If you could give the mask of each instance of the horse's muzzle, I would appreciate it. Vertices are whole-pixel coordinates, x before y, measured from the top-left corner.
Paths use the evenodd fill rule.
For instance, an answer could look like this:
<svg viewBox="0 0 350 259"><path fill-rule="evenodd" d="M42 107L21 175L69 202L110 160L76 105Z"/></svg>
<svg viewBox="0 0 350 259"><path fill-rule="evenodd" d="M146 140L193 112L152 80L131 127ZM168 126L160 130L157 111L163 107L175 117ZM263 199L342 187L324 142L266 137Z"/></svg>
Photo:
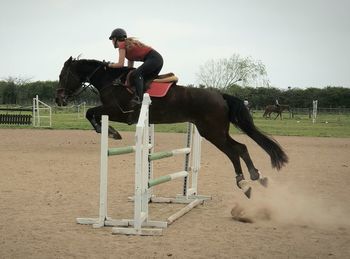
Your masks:
<svg viewBox="0 0 350 259"><path fill-rule="evenodd" d="M58 97L57 98L56 96L55 101L58 106L67 106L67 101L62 98Z"/></svg>
<svg viewBox="0 0 350 259"><path fill-rule="evenodd" d="M67 97L66 97L64 89L58 89L56 95L55 101L58 106L67 106L68 102L67 101Z"/></svg>

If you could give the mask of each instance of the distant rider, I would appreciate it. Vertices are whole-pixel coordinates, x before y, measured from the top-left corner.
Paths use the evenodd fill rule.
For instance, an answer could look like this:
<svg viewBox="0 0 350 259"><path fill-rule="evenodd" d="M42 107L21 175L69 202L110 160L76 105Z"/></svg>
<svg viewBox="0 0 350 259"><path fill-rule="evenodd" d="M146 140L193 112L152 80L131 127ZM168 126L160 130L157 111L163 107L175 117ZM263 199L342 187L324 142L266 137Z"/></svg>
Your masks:
<svg viewBox="0 0 350 259"><path fill-rule="evenodd" d="M280 107L280 105L278 99L276 99L275 102L276 107Z"/></svg>

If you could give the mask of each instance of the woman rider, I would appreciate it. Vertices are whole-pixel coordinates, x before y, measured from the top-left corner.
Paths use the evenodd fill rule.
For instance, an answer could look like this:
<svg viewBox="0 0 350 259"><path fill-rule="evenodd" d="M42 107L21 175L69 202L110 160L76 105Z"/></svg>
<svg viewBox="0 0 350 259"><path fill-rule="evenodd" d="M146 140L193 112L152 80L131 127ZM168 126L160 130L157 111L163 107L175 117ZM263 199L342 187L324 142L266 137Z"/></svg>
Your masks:
<svg viewBox="0 0 350 259"><path fill-rule="evenodd" d="M130 84L134 86L136 90L136 94L131 101L132 106L140 105L142 100L144 89L144 82L155 79L158 75L162 68L163 64L163 59L161 55L155 50L151 47L146 45L132 37L127 37L127 34L125 30L120 28L116 28L118 29L113 30L109 38L112 42L114 47L119 49L119 58L117 63L112 63L108 64L108 67L113 68L119 68L124 66L125 58L128 60L128 67L134 67L134 61L140 61L144 63L131 73L129 81L130 81Z"/></svg>

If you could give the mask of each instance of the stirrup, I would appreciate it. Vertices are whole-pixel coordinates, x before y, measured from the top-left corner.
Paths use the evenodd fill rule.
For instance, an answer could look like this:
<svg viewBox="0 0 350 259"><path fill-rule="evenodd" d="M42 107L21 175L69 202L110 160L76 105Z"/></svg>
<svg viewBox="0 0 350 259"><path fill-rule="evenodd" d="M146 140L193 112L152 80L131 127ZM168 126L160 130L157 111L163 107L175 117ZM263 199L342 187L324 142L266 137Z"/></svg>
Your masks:
<svg viewBox="0 0 350 259"><path fill-rule="evenodd" d="M135 96L131 99L129 103L129 107L131 110L135 110L136 108L141 106L142 104L142 102L138 96L137 95Z"/></svg>
<svg viewBox="0 0 350 259"><path fill-rule="evenodd" d="M142 102L139 96L137 96L137 95L133 97L130 102L131 104L140 105L142 104Z"/></svg>

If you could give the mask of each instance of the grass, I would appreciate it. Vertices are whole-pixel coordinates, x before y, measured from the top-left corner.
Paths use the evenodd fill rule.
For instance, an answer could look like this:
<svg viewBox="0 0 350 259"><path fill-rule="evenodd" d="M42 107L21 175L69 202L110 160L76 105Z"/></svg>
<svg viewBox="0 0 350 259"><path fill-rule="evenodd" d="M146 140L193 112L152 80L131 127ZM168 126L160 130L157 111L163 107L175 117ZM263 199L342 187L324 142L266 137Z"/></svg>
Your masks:
<svg viewBox="0 0 350 259"><path fill-rule="evenodd" d="M257 126L264 131L272 135L299 136L331 137L350 137L350 115L322 114L318 115L315 123L312 123L312 119L310 119L308 115L297 115L292 118L288 118L288 114L285 115L283 120L277 119L266 119L262 118L262 113L258 112L258 113L253 114L254 121Z"/></svg>
<svg viewBox="0 0 350 259"><path fill-rule="evenodd" d="M316 123L313 124L311 119L306 115L297 115L293 118L289 118L287 113L284 114L284 119L282 120L266 119L262 118L262 112L256 111L258 112L253 113L254 122L262 131L271 135L298 136L332 137L350 137L350 115L338 114L319 114ZM85 118L82 113L78 115L78 112L66 111L61 111L59 110L52 113L52 129L73 129L90 130L93 128ZM178 124L165 124L156 126L156 131L161 132L177 132L181 133L186 132L186 123L180 123ZM135 131L135 125L130 126L125 124L112 122L111 125L120 131ZM0 128L34 128L31 126L4 125L0 123ZM231 126L231 133L236 134L241 132L233 126ZM49 123L47 118L42 118L41 121L43 125L48 125Z"/></svg>

